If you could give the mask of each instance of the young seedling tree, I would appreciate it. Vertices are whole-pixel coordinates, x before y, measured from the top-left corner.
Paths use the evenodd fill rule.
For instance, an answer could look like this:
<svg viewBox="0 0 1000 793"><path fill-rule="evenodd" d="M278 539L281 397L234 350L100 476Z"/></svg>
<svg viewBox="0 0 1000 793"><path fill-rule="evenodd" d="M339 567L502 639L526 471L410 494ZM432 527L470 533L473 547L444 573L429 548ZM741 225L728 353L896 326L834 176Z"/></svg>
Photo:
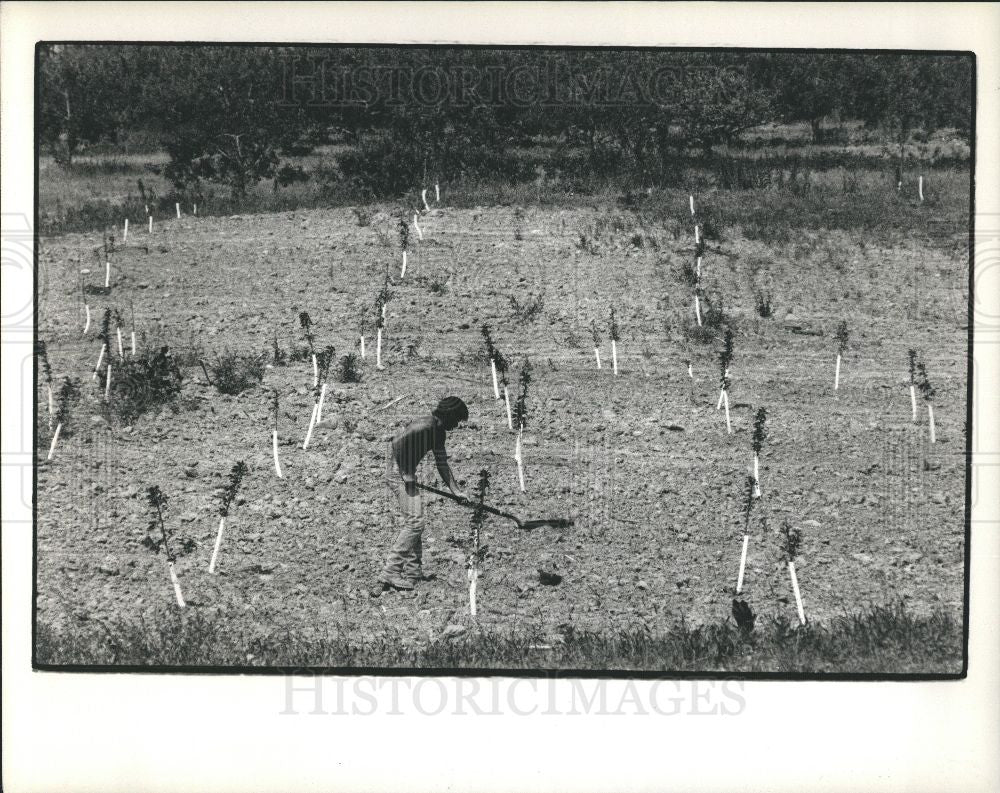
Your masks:
<svg viewBox="0 0 1000 793"><path fill-rule="evenodd" d="M760 498L761 494L759 472L759 456L763 448L767 435L766 427L765 425L767 416L766 409L762 407L757 410L754 420L753 427L752 445L753 453L753 470L754 490L753 494L755 498Z"/></svg>
<svg viewBox="0 0 1000 793"><path fill-rule="evenodd" d="M508 367L508 363L506 359L496 347L491 334L491 327L485 323L481 325L481 333L483 337L486 356L490 363L491 369L492 381L495 399L500 400L500 394L498 380L498 372L502 374L505 373Z"/></svg>
<svg viewBox="0 0 1000 793"><path fill-rule="evenodd" d="M317 363L317 384L313 389L314 403L312 409L311 416L303 446L303 450L307 449L312 436L315 425L322 421L322 411L327 389L327 379L331 365L335 357L335 349L331 344L316 354L315 359Z"/></svg>
<svg viewBox="0 0 1000 793"><path fill-rule="evenodd" d="M928 379L926 367L921 360L917 365L918 385L922 397L926 405L928 413L930 440L932 444L936 443L936 435L934 414L932 401L935 395L935 390Z"/></svg>
<svg viewBox="0 0 1000 793"><path fill-rule="evenodd" d="M95 368L92 375L92 379L96 381L97 379L106 355L110 352L108 342L110 335L110 327L112 312L110 308L106 308L104 313L99 333L97 338L101 343L101 347Z"/></svg>
<svg viewBox="0 0 1000 793"><path fill-rule="evenodd" d="M365 305L361 307L359 314L359 323L358 328L360 347L360 355L362 359L366 357L365 337L369 326L369 307Z"/></svg>
<svg viewBox="0 0 1000 793"><path fill-rule="evenodd" d="M732 434L732 428L730 414L728 392L730 385L730 365L733 358L734 347L732 330L727 328L724 335L724 344L723 349L720 353L720 395L717 410L724 407L728 434Z"/></svg>
<svg viewBox="0 0 1000 793"><path fill-rule="evenodd" d="M402 254L402 263L400 275L400 280L405 276L407 265L407 256L409 245L409 226L404 219L400 219L398 226L398 232Z"/></svg>
<svg viewBox="0 0 1000 793"><path fill-rule="evenodd" d="M376 364L376 370L382 370L385 368L382 363L382 359L381 355L383 331L385 325L387 304L392 297L392 293L389 287L389 281L387 277L382 288L376 297L375 306L375 323L377 331Z"/></svg>
<svg viewBox="0 0 1000 793"><path fill-rule="evenodd" d="M800 624L805 625L806 619L795 569L795 560L802 541L801 532L797 529L792 528L790 523L787 519L783 522L781 540L781 547L783 559L787 565L793 589Z"/></svg>
<svg viewBox="0 0 1000 793"><path fill-rule="evenodd" d="M229 475L229 480L223 491L219 510L220 520L216 539L209 567L209 574L215 573L225 525L225 521L240 489L241 484L249 469L244 461L238 461L233 467Z"/></svg>
<svg viewBox="0 0 1000 793"><path fill-rule="evenodd" d="M837 329L835 336L838 343L838 350L836 359L835 380L835 390L839 390L839 385L842 356L846 354L849 337L849 331L846 321L841 321Z"/></svg>
<svg viewBox="0 0 1000 793"><path fill-rule="evenodd" d="M63 425L68 423L72 406L80 399L81 391L78 381L65 377L59 391L58 398L58 408L55 416L56 426L50 445L47 460L52 460Z"/></svg>
<svg viewBox="0 0 1000 793"><path fill-rule="evenodd" d="M272 397L272 409L274 420L272 432L272 448L274 467L278 478L283 478L278 451L279 408L279 393L277 389L274 389Z"/></svg>
<svg viewBox="0 0 1000 793"><path fill-rule="evenodd" d="M147 502L151 509L151 518L148 529L150 533L143 541L143 545L158 554L161 548L165 551L169 574L178 606L184 609L185 603L175 567L176 556L171 548L169 535L166 529L163 514L168 501L166 496L157 485L147 488ZM155 533L159 529L159 538L155 539L150 535Z"/></svg>
<svg viewBox="0 0 1000 793"><path fill-rule="evenodd" d="M124 352L122 332L122 328L125 324L123 315L120 310L116 309L113 312L116 328L117 346L119 359L124 359Z"/></svg>
<svg viewBox="0 0 1000 793"><path fill-rule="evenodd" d="M916 423L918 418L917 413L916 388L917 381L916 376L916 367L917 351L914 349L908 349L908 356L909 382L909 388L911 400L911 408L912 422Z"/></svg>
<svg viewBox="0 0 1000 793"><path fill-rule="evenodd" d="M745 480L742 495L743 533L741 554L736 589L736 595L742 592L748 550L750 522L755 501L754 489L755 481L753 477L748 475Z"/></svg>
<svg viewBox="0 0 1000 793"><path fill-rule="evenodd" d="M602 368L600 353L601 337L595 321L591 321L591 331L594 345L594 349L596 364L598 369Z"/></svg>
<svg viewBox="0 0 1000 793"><path fill-rule="evenodd" d="M319 382L318 363L314 345L315 338L312 329L312 322L310 316L307 311L301 311L299 315L300 326L304 333L312 363L313 369L313 388L318 388Z"/></svg>
<svg viewBox="0 0 1000 793"><path fill-rule="evenodd" d="M477 614L477 583L487 548L482 545L482 530L485 520L486 512L484 505L489 486L489 473L487 469L482 469L479 476L479 480L473 494L475 507L470 520L470 529L469 540L470 548L467 560L467 573L469 584L469 595L470 615L475 618Z"/></svg>
<svg viewBox="0 0 1000 793"><path fill-rule="evenodd" d="M46 387L48 426L51 431L54 419L54 398L52 384L52 369L47 354L47 346L44 340L38 340L36 346L36 356L41 366Z"/></svg>
<svg viewBox="0 0 1000 793"><path fill-rule="evenodd" d="M520 391L515 404L514 413L514 419L517 426L517 433L514 458L517 465L518 476L521 492L526 492L523 469L522 444L523 429L527 424L527 406L526 402L531 378L531 364L527 358L522 367L519 379Z"/></svg>
<svg viewBox="0 0 1000 793"><path fill-rule="evenodd" d="M613 373L616 377L618 373L617 348L617 342L620 338L619 333L619 328L616 319L615 309L611 306L610 313L609 331L610 333L612 351Z"/></svg>

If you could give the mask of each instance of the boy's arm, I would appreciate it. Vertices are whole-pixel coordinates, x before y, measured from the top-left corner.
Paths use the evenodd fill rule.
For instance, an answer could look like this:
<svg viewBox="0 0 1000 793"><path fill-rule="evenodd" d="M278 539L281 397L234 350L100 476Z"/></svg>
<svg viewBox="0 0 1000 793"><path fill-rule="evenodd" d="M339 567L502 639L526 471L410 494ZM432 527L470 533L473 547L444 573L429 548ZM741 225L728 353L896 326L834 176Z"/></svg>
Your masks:
<svg viewBox="0 0 1000 793"><path fill-rule="evenodd" d="M445 446L445 434L442 430L441 434L436 434L433 451L435 462L439 475L455 496L465 499L469 497L463 492L455 479L448 462L448 458Z"/></svg>

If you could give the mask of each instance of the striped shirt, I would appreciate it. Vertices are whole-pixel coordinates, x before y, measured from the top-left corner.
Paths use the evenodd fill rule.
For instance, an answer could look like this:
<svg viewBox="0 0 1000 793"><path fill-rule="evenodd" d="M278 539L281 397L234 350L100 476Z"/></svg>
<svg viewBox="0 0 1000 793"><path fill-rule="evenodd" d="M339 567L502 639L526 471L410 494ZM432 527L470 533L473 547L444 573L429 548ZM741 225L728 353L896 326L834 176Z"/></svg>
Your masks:
<svg viewBox="0 0 1000 793"><path fill-rule="evenodd" d="M443 481L449 485L453 482L445 446L446 431L433 414L414 420L394 436L391 444L393 457L404 482L415 482L417 467L428 451L432 451L437 469Z"/></svg>

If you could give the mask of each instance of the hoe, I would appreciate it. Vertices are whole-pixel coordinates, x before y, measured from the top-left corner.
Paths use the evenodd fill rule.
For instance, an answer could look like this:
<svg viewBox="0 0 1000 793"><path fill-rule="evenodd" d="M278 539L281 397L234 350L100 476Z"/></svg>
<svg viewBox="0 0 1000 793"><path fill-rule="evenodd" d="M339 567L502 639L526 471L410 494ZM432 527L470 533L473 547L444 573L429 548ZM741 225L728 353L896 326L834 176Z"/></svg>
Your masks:
<svg viewBox="0 0 1000 793"><path fill-rule="evenodd" d="M573 520L569 518L553 518L529 520L524 521L513 515L484 504L483 509L488 513L514 521L520 530L530 530L544 526L550 526L556 528L566 528L573 525ZM425 484L417 483L420 488L452 500L464 506L475 508L475 504L467 500L461 499L450 493Z"/></svg>

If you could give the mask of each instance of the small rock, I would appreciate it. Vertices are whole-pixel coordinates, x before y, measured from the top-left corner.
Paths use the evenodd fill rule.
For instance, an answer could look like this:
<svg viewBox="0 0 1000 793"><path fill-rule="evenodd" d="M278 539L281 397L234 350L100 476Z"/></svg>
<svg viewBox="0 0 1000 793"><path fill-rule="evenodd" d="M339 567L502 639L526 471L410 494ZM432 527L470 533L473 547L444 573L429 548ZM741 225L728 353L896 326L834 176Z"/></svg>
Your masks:
<svg viewBox="0 0 1000 793"><path fill-rule="evenodd" d="M639 580L636 585L637 589L644 590L648 590L649 586L644 580Z"/></svg>
<svg viewBox="0 0 1000 793"><path fill-rule="evenodd" d="M874 561L872 556L868 554L862 553L853 553L851 557L865 565L870 564Z"/></svg>
<svg viewBox="0 0 1000 793"><path fill-rule="evenodd" d="M444 638L453 638L464 634L468 629L462 625L448 624L444 629L441 635Z"/></svg>

